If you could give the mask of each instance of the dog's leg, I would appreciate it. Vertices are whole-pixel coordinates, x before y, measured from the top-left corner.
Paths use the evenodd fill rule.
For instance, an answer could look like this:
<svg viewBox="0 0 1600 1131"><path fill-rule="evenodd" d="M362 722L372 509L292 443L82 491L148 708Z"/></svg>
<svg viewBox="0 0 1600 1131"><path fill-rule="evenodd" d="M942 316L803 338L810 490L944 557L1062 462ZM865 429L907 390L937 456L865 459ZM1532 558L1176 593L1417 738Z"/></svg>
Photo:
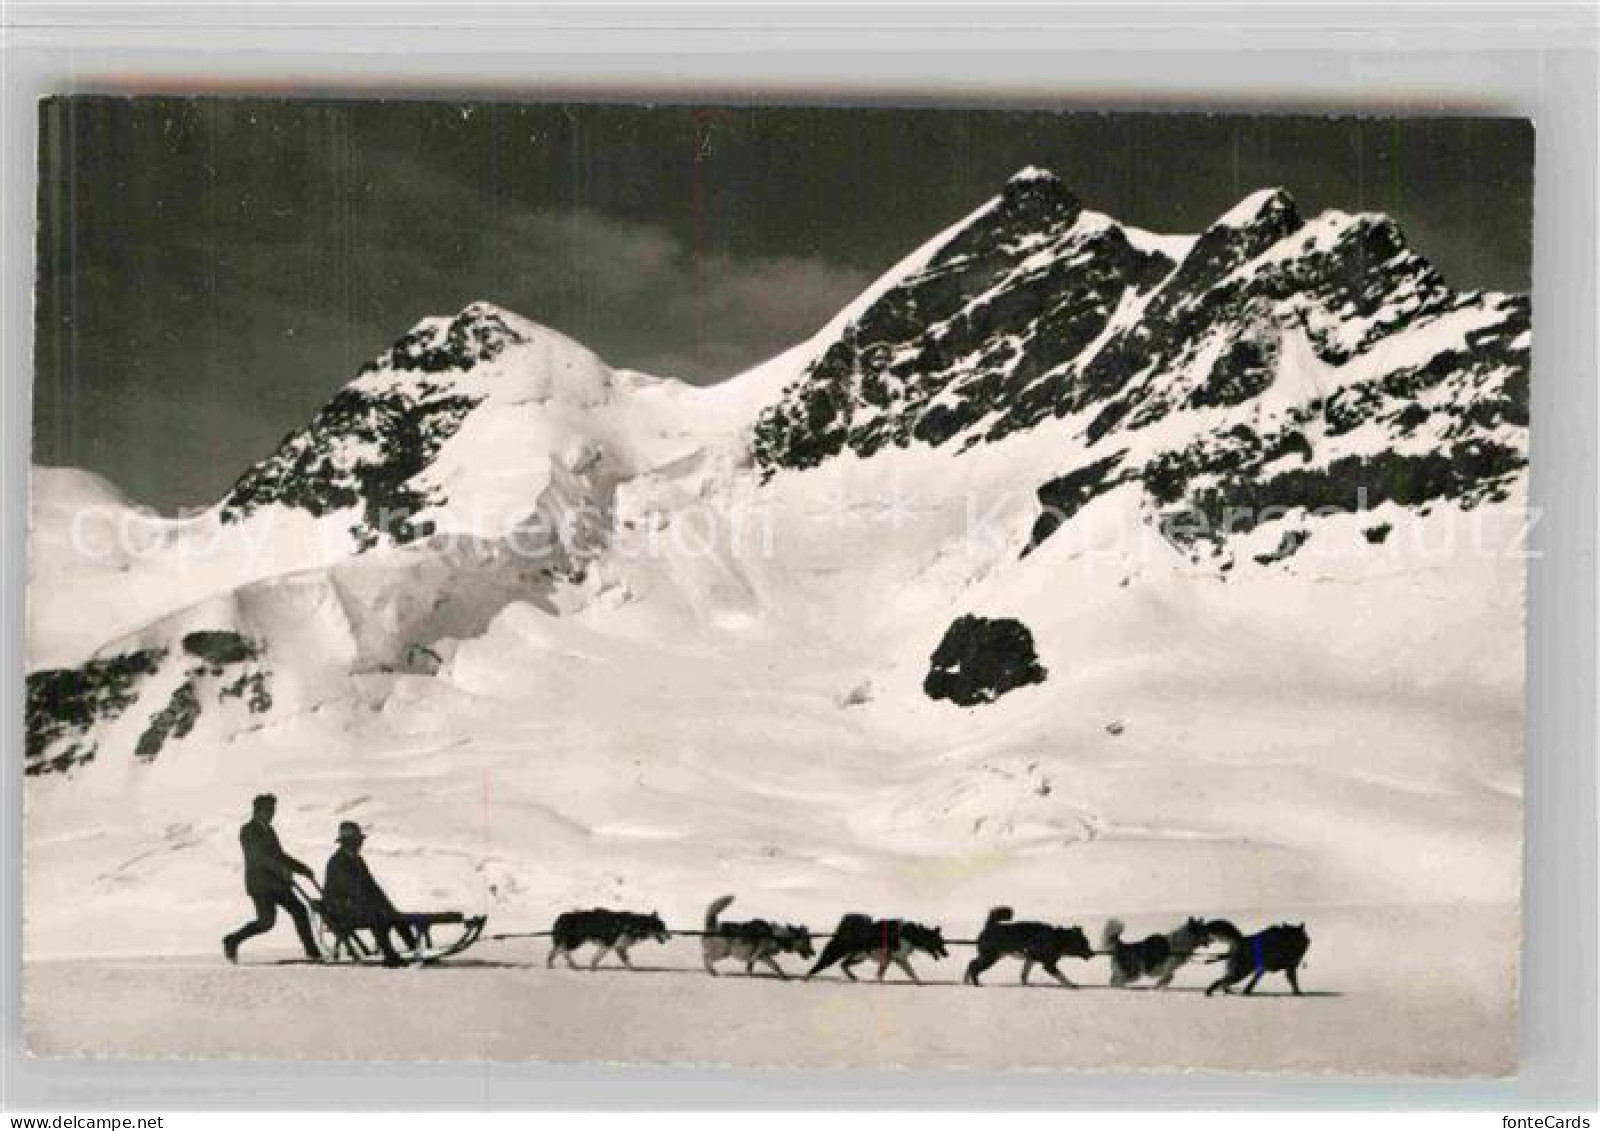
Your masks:
<svg viewBox="0 0 1600 1131"><path fill-rule="evenodd" d="M1077 988L1075 984L1059 970L1058 963L1060 959L1056 959L1043 964L1047 972L1055 978L1059 984L1066 988Z"/></svg>
<svg viewBox="0 0 1600 1131"><path fill-rule="evenodd" d="M831 947L827 947L812 967L804 976L804 980L808 981L817 974L831 965L837 960L838 955Z"/></svg>
<svg viewBox="0 0 1600 1131"><path fill-rule="evenodd" d="M842 962L840 967L842 971L852 983L858 980L853 972L853 967L863 959L858 955L846 959Z"/></svg>
<svg viewBox="0 0 1600 1131"><path fill-rule="evenodd" d="M1295 996L1301 996L1302 992L1298 982L1296 967L1290 967L1284 971Z"/></svg>
<svg viewBox="0 0 1600 1131"><path fill-rule="evenodd" d="M1021 984L1025 986L1029 984L1029 978L1034 962L1033 957L1025 957L1021 973Z"/></svg>
<svg viewBox="0 0 1600 1131"><path fill-rule="evenodd" d="M611 951L613 944L602 943L597 944L598 948L589 965L589 970L594 970L605 956Z"/></svg>
<svg viewBox="0 0 1600 1131"><path fill-rule="evenodd" d="M975 986L982 986L979 976L997 961L998 956L992 953L980 951L967 968L965 980L968 984Z"/></svg>
<svg viewBox="0 0 1600 1131"><path fill-rule="evenodd" d="M920 980L910 962L908 956L895 955L892 960L906 973L913 983L920 984Z"/></svg>
<svg viewBox="0 0 1600 1131"><path fill-rule="evenodd" d="M553 944L547 960L547 968L553 968L554 963L558 955L563 953L563 946L558 942Z"/></svg>
<svg viewBox="0 0 1600 1131"><path fill-rule="evenodd" d="M892 957L885 951L880 951L878 959L878 965L876 977L876 981L883 982L886 970Z"/></svg>
<svg viewBox="0 0 1600 1131"><path fill-rule="evenodd" d="M781 980L788 981L787 975L771 954L763 954L762 960L776 975Z"/></svg>
<svg viewBox="0 0 1600 1131"><path fill-rule="evenodd" d="M578 968L573 956L574 947L567 947L563 952L566 963L570 969L577 970Z"/></svg>
<svg viewBox="0 0 1600 1131"><path fill-rule="evenodd" d="M1246 996L1252 994L1256 986L1263 975L1264 970L1258 968L1245 986L1243 992Z"/></svg>
<svg viewBox="0 0 1600 1131"><path fill-rule="evenodd" d="M1211 996L1214 991L1221 989L1225 995L1231 992L1230 987L1244 976L1243 972L1235 973L1230 967L1225 974L1210 985L1205 992L1206 996Z"/></svg>
<svg viewBox="0 0 1600 1131"><path fill-rule="evenodd" d="M620 958L624 966L630 970L633 970L629 956L629 952L630 942L625 940L619 942L616 947L616 951Z"/></svg>

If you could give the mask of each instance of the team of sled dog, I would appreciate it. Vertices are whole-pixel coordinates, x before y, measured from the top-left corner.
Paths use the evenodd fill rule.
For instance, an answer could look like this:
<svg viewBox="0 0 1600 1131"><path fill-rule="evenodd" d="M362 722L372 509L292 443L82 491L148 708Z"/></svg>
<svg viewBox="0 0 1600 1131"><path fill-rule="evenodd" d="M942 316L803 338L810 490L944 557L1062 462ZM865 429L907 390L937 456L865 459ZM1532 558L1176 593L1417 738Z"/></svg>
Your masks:
<svg viewBox="0 0 1600 1131"><path fill-rule="evenodd" d="M845 914L817 957L808 928L756 919L730 923L719 918L735 897L728 895L713 901L707 909L701 934L704 966L715 977L718 962L731 958L742 961L748 974L760 963L782 978L788 977L776 959L784 953L815 961L805 977L810 978L836 964L854 982L853 967L870 958L876 960L879 981L893 962L914 982L920 981L909 959L919 951L938 961L948 956L942 929L900 919L875 919L860 913ZM1188 918L1177 930L1124 942L1122 922L1112 919L1104 927L1102 951L1111 958L1111 986L1123 986L1149 977L1157 989L1168 987L1177 971L1213 942L1227 949L1205 961L1226 963L1223 975L1209 985L1206 995L1249 979L1242 992L1250 994L1265 973L1283 972L1295 995L1301 994L1297 973L1311 942L1303 924L1279 924L1247 937L1229 921ZM1011 907L992 908L975 943L977 953L966 969L965 982L980 986L980 975L1003 958L1021 958L1023 985L1037 964L1066 988L1076 985L1057 967L1062 958L1092 959L1096 953L1081 927L1015 920ZM658 914L596 909L561 913L550 931L553 943L546 966L563 957L575 969L572 952L587 943L598 947L589 964L591 969L613 950L630 970L629 948L647 939L665 944L670 933Z"/></svg>

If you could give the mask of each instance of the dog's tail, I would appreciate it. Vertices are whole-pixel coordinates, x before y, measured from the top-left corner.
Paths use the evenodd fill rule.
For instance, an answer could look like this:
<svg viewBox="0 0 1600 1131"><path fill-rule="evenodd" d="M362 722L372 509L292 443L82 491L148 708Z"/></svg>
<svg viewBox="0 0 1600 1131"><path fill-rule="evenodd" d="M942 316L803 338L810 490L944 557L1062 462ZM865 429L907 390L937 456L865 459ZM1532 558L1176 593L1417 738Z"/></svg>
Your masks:
<svg viewBox="0 0 1600 1131"><path fill-rule="evenodd" d="M1007 922L1012 920L1014 916L1014 910L1008 906L993 907L989 912L983 928L986 930L998 924Z"/></svg>
<svg viewBox="0 0 1600 1131"><path fill-rule="evenodd" d="M1120 942L1125 926L1121 920L1113 918L1107 921L1102 932L1102 949L1110 949Z"/></svg>
<svg viewBox="0 0 1600 1131"><path fill-rule="evenodd" d="M1221 942L1229 946L1230 950L1242 945L1244 938L1241 931L1230 922L1226 920L1210 920L1205 923L1205 930L1209 940Z"/></svg>
<svg viewBox="0 0 1600 1131"><path fill-rule="evenodd" d="M709 932L715 932L718 928L718 918L721 912L727 908L735 899L735 895L729 894L715 900L707 906L704 921L704 929Z"/></svg>

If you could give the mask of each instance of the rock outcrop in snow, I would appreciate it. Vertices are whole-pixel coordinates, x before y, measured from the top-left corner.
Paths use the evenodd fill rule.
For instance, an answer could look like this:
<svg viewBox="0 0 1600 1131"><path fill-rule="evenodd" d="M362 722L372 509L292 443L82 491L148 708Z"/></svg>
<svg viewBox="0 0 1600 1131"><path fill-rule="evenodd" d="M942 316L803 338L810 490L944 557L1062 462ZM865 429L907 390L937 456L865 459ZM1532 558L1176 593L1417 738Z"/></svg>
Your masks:
<svg viewBox="0 0 1600 1131"><path fill-rule="evenodd" d="M987 704L1020 687L1044 681L1048 674L1039 662L1028 626L1009 618L984 618L967 615L953 621L929 660L929 670L922 687L930 699L943 699L965 707Z"/></svg>

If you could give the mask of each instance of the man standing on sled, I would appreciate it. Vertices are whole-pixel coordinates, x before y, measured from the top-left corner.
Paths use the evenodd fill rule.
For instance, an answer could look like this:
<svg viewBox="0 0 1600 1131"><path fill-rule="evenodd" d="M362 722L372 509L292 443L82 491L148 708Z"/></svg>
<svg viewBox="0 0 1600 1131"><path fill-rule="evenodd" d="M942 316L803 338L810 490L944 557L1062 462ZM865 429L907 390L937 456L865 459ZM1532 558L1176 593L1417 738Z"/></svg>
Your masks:
<svg viewBox="0 0 1600 1131"><path fill-rule="evenodd" d="M415 938L405 916L399 912L376 881L361 854L364 835L356 822L346 821L340 824L337 838L339 847L327 863L322 903L325 915L346 929L370 929L383 954L386 966L399 966L405 964L390 940L389 932L392 927L409 949L416 946Z"/></svg>
<svg viewBox="0 0 1600 1131"><path fill-rule="evenodd" d="M272 826L277 799L269 793L254 797L252 819L240 828L239 837L244 856L246 893L255 904L256 919L223 938L224 955L229 962L237 962L238 948L243 941L271 930L276 920L276 910L280 907L290 915L307 958L320 962L321 954L314 939L307 909L293 891L293 875L312 876L307 866L285 853Z"/></svg>

